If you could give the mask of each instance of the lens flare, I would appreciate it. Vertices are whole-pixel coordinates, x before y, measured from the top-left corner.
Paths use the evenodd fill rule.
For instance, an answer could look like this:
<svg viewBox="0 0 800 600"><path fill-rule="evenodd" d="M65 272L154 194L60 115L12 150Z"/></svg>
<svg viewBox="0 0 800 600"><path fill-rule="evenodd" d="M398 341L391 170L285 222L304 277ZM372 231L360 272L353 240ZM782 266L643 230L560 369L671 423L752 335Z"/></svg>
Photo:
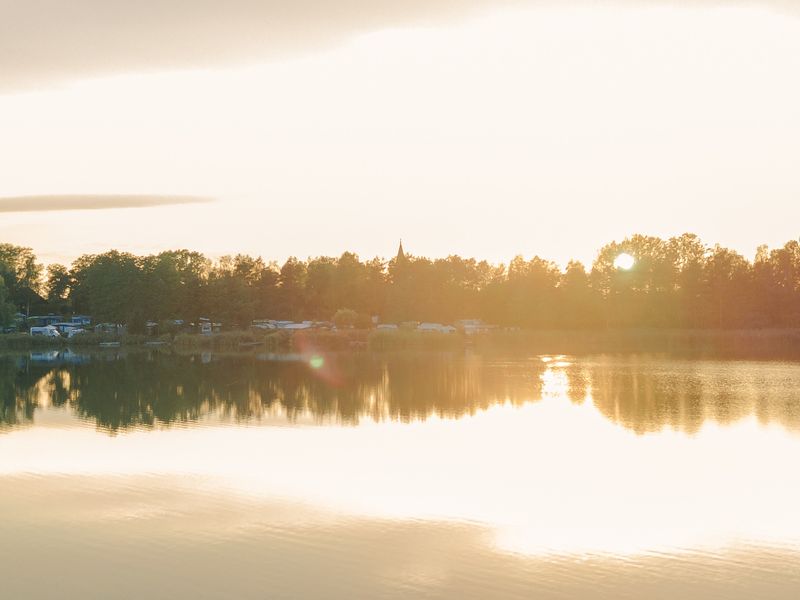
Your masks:
<svg viewBox="0 0 800 600"><path fill-rule="evenodd" d="M630 270L634 266L635 262L635 258L631 255L627 253L623 253L618 255L614 261L614 266L618 269L626 270Z"/></svg>

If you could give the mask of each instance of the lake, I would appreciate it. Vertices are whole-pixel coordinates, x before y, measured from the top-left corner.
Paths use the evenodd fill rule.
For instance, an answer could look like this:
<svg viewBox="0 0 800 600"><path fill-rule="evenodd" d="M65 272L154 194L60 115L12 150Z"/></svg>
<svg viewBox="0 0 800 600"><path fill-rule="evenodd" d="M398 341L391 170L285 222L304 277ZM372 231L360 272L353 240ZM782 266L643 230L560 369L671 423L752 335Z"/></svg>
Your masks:
<svg viewBox="0 0 800 600"><path fill-rule="evenodd" d="M456 354L185 355L122 350L87 355L58 351L0 356L0 573L3 598L259 598L314 599L747 598L800 598L800 371L799 362L693 359L658 356L523 356Z"/></svg>

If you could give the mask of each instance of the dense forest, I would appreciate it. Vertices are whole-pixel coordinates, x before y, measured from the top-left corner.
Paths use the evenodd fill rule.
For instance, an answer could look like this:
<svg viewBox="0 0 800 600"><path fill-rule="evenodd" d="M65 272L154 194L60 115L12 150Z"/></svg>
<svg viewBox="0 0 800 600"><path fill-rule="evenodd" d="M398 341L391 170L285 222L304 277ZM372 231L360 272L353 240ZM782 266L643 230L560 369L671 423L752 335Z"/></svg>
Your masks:
<svg viewBox="0 0 800 600"><path fill-rule="evenodd" d="M245 255L226 256L214 261L197 252L177 250L142 257L116 251L79 257L70 267L52 263L45 270L31 249L0 243L0 323L8 324L16 311L90 314L97 321L125 323L134 328L148 320L182 319L190 321L205 315L230 327L245 327L254 319L330 320L340 308L354 311L365 326L376 315L384 322L429 321L448 323L467 318L479 318L496 325L541 329L657 328L709 328L720 329L800 327L800 244L795 240L776 250L761 246L752 261L720 245L707 246L696 235L686 234L668 239L638 235L602 247L590 268L572 260L563 271L554 263L538 257L527 260L519 255L506 265L455 256L435 260L399 252L391 261L378 258L364 261L349 251L338 257L290 258L282 265ZM615 259L624 252L636 258L632 269L616 268Z"/></svg>

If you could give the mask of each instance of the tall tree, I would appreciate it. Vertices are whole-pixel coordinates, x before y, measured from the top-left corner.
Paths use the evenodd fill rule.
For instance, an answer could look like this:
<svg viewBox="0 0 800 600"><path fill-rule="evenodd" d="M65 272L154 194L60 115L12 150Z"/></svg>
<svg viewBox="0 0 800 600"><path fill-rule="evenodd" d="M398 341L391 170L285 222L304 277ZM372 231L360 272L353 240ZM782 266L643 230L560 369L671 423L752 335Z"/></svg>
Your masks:
<svg viewBox="0 0 800 600"><path fill-rule="evenodd" d="M8 327L13 323L16 310L14 304L8 299L8 292L4 280L0 276L0 327Z"/></svg>
<svg viewBox="0 0 800 600"><path fill-rule="evenodd" d="M32 304L40 300L38 294L41 285L42 265L37 261L33 249L0 242L0 275L4 280L10 299L17 307L23 309L29 315Z"/></svg>

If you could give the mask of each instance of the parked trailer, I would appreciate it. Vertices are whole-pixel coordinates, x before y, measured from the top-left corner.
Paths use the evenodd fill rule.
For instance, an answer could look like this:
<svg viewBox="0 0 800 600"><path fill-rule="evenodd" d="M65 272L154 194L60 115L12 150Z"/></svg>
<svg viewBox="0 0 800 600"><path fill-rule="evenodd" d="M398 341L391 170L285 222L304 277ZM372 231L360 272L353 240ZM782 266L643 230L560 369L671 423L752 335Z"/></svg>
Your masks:
<svg viewBox="0 0 800 600"><path fill-rule="evenodd" d="M30 335L36 337L44 337L57 338L61 337L58 331L54 326L49 325L42 327L30 327Z"/></svg>

